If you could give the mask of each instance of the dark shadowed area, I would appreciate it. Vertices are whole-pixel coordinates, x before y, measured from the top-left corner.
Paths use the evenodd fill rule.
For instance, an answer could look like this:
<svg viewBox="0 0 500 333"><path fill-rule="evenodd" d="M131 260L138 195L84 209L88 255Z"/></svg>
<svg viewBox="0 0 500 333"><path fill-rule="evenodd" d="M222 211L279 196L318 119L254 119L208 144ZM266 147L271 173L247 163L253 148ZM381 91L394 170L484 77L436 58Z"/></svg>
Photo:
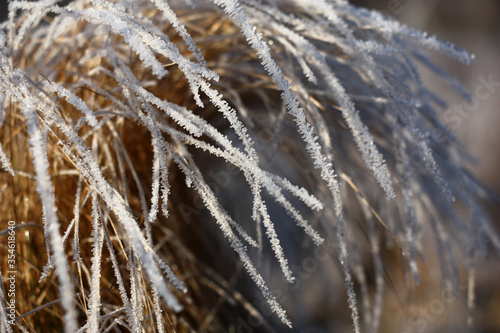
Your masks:
<svg viewBox="0 0 500 333"><path fill-rule="evenodd" d="M7 18L8 14L8 2L6 1L0 1L0 21L3 21Z"/></svg>

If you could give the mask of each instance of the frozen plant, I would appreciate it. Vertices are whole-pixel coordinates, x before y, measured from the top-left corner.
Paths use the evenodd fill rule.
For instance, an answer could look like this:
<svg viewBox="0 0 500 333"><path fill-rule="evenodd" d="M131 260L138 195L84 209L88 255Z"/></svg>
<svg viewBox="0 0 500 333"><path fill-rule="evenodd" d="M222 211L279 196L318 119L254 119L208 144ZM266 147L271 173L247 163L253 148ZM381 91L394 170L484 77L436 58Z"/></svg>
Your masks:
<svg viewBox="0 0 500 333"><path fill-rule="evenodd" d="M423 241L428 238L437 245L443 279L457 286L458 259L463 259L469 274L469 288L474 288L474 269L477 257L485 257L489 242L500 253L500 240L478 200L485 192L461 164L465 154L455 138L439 120L439 113L447 103L424 85L418 70L427 67L466 99L471 98L464 87L432 62L428 53L436 51L468 65L473 59L468 53L425 33L417 32L375 12L355 7L342 0L249 1L83 0L70 1L44 0L31 2L10 0L8 20L1 25L0 38L0 148L2 197L16 197L19 207L1 203L2 231L7 220L43 222L46 262L37 274L38 293L50 292L52 275L57 275L57 293L51 296L60 304L65 332L95 332L124 329L139 333L147 329L161 331L219 330L224 321L205 324L195 295L198 281L192 281L189 270L202 264L172 237L189 238L187 234L177 235L185 221L203 230L209 222L216 224L273 313L287 326L294 325L259 270L257 253L272 252L286 280L292 283L296 277L285 250L295 242L279 236L283 225L296 224L295 233L311 239L316 247L324 243L327 235L332 235L343 275L355 333L361 331L360 317L367 332L379 331L384 284L381 248L383 239L394 242L416 284L420 281L419 257L424 257ZM206 153L238 170L239 187L243 178L250 202L235 198L228 204L248 207L248 218L235 219L234 210L220 199L228 189L215 186L206 179L214 167L202 161ZM375 289L371 302L358 243L368 242L373 261ZM201 202L212 217L210 222L178 205L181 194ZM18 327L24 331L28 314L45 309L20 303ZM350 217L360 212L367 239L354 238L358 224ZM266 151L257 146L260 130L272 129ZM295 161L284 176L279 164ZM278 206L289 218L272 218ZM2 332L13 330L2 314ZM169 250L157 251L167 242ZM472 291L468 306L474 307Z"/></svg>

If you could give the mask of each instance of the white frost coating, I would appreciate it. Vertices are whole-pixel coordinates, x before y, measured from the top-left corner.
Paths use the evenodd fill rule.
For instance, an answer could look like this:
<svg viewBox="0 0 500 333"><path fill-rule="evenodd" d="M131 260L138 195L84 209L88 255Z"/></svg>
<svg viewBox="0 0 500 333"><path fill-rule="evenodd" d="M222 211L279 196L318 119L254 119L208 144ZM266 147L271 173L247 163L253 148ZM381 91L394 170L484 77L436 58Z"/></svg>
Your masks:
<svg viewBox="0 0 500 333"><path fill-rule="evenodd" d="M247 39L248 43L257 50L257 54L261 60L264 67L277 85L278 90L282 91L282 98L287 107L288 111L295 119L299 132L306 143L306 147L309 151L314 160L315 167L321 169L321 176L327 183L327 185L334 194L337 215L341 215L341 200L339 194L339 186L336 180L336 176L333 171L332 165L321 152L321 148L317 142L317 138L314 134L314 130L307 121L302 108L300 108L297 99L290 89L290 84L283 76L281 68L278 66L271 56L269 47L267 43L263 42L261 35L256 33L255 27L250 24L249 19L238 2L230 0L216 0L213 2L224 8L225 12L239 25L243 34Z"/></svg>
<svg viewBox="0 0 500 333"><path fill-rule="evenodd" d="M160 183L161 179L160 175L161 169L161 164L165 162L164 153L160 145L160 137L157 136L157 133L153 133L152 143L154 155L153 158L153 165L152 178L153 180L151 194L152 192L151 201L151 206L148 217L149 223L155 223L158 211L158 204L160 193Z"/></svg>
<svg viewBox="0 0 500 333"><path fill-rule="evenodd" d="M288 200L282 195L280 187L289 191L296 196L312 209L318 210L322 208L322 204L314 197L307 193L305 189L293 185L286 180L254 167L250 164L246 164L243 155L237 151L235 151L241 158L240 160L236 159L231 155L212 146L201 141L195 139L172 129L163 129L168 133L172 134L179 138L186 143L191 144L198 148L209 151L213 155L222 157L244 170L248 169L256 179L258 179L266 189L286 211L305 231L313 240L319 246L324 240L298 212ZM235 227L242 237L253 246L257 246L254 240L249 237L234 221L228 217L231 226ZM257 210L261 207L260 197L258 197ZM275 251L280 251L277 247Z"/></svg>
<svg viewBox="0 0 500 333"><path fill-rule="evenodd" d="M15 173L10 162L10 161L3 150L1 143L0 144L0 162L3 169L7 171L13 176L15 175Z"/></svg>
<svg viewBox="0 0 500 333"><path fill-rule="evenodd" d="M99 211L98 200L97 193L92 193L92 212L93 238L92 259L91 276L90 293L88 307L89 316L88 314L89 333L99 333L99 324L101 305L101 299L100 295L101 291L100 285L101 275L102 249L104 241L104 229L102 225L104 222Z"/></svg>
<svg viewBox="0 0 500 333"><path fill-rule="evenodd" d="M95 127L98 125L97 120L94 115L92 111L83 100L82 100L77 96L63 87L55 83L45 83L45 88L50 91L56 92L59 97L65 98L67 102L75 107L83 113L91 126Z"/></svg>
<svg viewBox="0 0 500 333"><path fill-rule="evenodd" d="M294 279L278 224L297 224L318 246L325 240L307 219L309 210L322 210L320 223L333 229L356 333L360 330L354 283L359 283L366 332L376 332L380 326L384 277L378 233L396 234L411 272L418 281L417 258L424 253L420 241L429 218L433 232L431 236L443 253L439 258L445 278L451 282L459 271L453 245L457 239L465 243L459 253L472 262L474 255L485 256L490 242L500 253L500 239L475 198L482 190L461 168L462 155L453 136L446 133L443 145L431 145L432 130L447 131L437 116L446 103L424 86L417 63L425 65L466 99L469 95L457 81L434 64L426 51L435 50L468 63L473 58L465 52L373 12L353 7L344 0L251 1L243 0L186 1L192 6L159 0L75 0L61 7L56 0L34 2L12 1L9 21L0 25L0 125L2 129L26 121L37 187L42 202L49 259L40 277L46 278L53 267L59 279L66 330L77 329L70 268L63 244L72 240L75 269L89 270L80 254L80 214L92 194L93 239L90 293L86 295L88 321L79 331L105 331L119 325L140 333L146 320L164 332L161 297L172 310L181 311L181 304L168 287L186 292L188 288L154 249L153 222L169 216L169 185L170 168L179 168L184 175L174 186L188 185L196 191L270 307L286 325L292 324L251 260L245 244L258 248L255 252L272 251L287 281ZM210 166L198 165L198 154L206 153L235 168L252 194L247 207L252 210L250 226L232 218L216 197L226 187L211 188L205 179ZM60 154L76 167L63 175L79 177L73 208L73 218L61 237L49 169L54 154ZM370 298L356 239L347 238L357 225L348 220L352 202L343 202L349 185L362 207L368 232L375 273L375 294ZM123 308L110 312L100 298L102 248L105 240ZM128 124L146 133L149 180L126 143ZM17 160L17 136L0 141L0 167L14 175L13 162L19 175L25 174ZM275 174L273 159L285 156L306 167L287 179ZM273 134L271 145L260 151L259 130L267 125ZM228 17L238 27L247 43L224 33ZM123 281L121 256L125 258L131 281ZM291 218L273 222L275 208ZM81 113L66 112L62 98ZM175 85L182 85L181 96L169 93ZM447 202L455 198L463 208L459 211ZM423 159L420 165L409 165L415 155ZM324 204L317 198L333 197L333 203ZM199 30L197 22L210 24L206 31ZM344 175L342 185L336 178L335 170ZM383 199L384 191L388 198L401 194L392 202ZM114 236L109 235L106 224L113 225ZM271 246L264 247L263 230ZM305 180L300 186L294 185L302 176ZM4 331L6 319L0 315Z"/></svg>
<svg viewBox="0 0 500 333"><path fill-rule="evenodd" d="M147 244L133 217L124 205L124 201L103 177L100 170L91 153L79 136L49 108L42 108L47 113L47 117L68 137L68 141L74 144L78 148L81 158L77 158L66 145L62 147L66 154L72 158L84 177L100 191L100 195L123 224L131 240L132 246L152 283L158 288L160 294L174 311L180 311L182 307L168 289L153 259L153 251ZM31 112L25 111L28 121L30 136L30 143L37 147L32 149L36 169L39 174L39 185L38 190L42 198L46 220L50 221L47 228L51 237L51 247L54 252L54 264L62 269L58 269L62 287L63 303L66 313L66 329L76 329L75 313L72 296L72 284L68 274L63 268L68 266L65 259L61 236L58 231L59 227L53 206L54 199L49 176L47 171L48 167L46 156L39 154L45 150L40 145L42 136L37 124L35 111L32 107ZM29 97L27 87L22 84L18 88L23 91L25 96ZM38 105L39 101L33 104ZM31 139L34 135L36 139Z"/></svg>
<svg viewBox="0 0 500 333"><path fill-rule="evenodd" d="M123 200L116 190L112 189L102 176L95 162L90 157L84 157L78 164L88 172L87 177L92 177L91 182L95 184L100 190L101 197L108 203L108 205L118 217L123 224L126 231L130 238L133 248L152 283L157 287L160 294L171 308L175 311L180 311L182 307L168 289L164 282L163 278L156 265L153 258L153 252L144 238L133 217L125 206ZM79 152L84 154L84 151Z"/></svg>
<svg viewBox="0 0 500 333"><path fill-rule="evenodd" d="M345 119L355 139L359 149L366 164L373 172L377 180L386 193L389 198L393 199L395 195L390 174L381 155L373 142L373 138L368 129L362 122L360 118L359 113L355 108L353 103L336 77L328 65L324 56L311 44L297 34L283 26L276 24L272 24L273 29L279 31L290 39L302 53L310 59L311 63L315 65L325 80L336 100L339 104Z"/></svg>
<svg viewBox="0 0 500 333"><path fill-rule="evenodd" d="M114 32L124 37L125 40L130 47L139 55L140 59L144 62L145 66L150 67L155 75L161 78L168 73L163 67L161 63L155 58L153 53L148 45L143 40L140 35L124 21L113 13L108 11L91 8L90 9L84 10L81 13L88 21L97 24L106 24Z"/></svg>
<svg viewBox="0 0 500 333"><path fill-rule="evenodd" d="M151 286L152 290L153 302L154 311L155 315L155 319L157 324L157 329L159 333L164 333L165 331L163 320L160 297L158 292L156 288L153 286Z"/></svg>
<svg viewBox="0 0 500 333"><path fill-rule="evenodd" d="M290 90L290 83L283 78L282 71L270 55L270 51L268 45L262 41L261 35L255 33L255 29L250 25L248 15L247 17L240 5L235 1L230 1L214 0L215 3L223 7L225 11L240 27L243 33L252 47L256 49L259 57L262 61L263 65L277 84L278 90L282 91L282 98L287 107L289 112L294 118L300 133L306 143L306 147L309 151L314 160L315 167L322 170L321 175L328 187L331 191L336 205L337 227L337 236L339 244L339 259L343 267L345 279L345 285L348 293L349 303L349 307L351 308L355 331L359 333L358 314L356 303L356 298L349 268L346 240L344 235L343 218L341 211L341 201L338 182L336 181L331 162L328 162L326 157L321 153L321 149L314 134L314 128L307 122L302 108L300 108L297 100Z"/></svg>
<svg viewBox="0 0 500 333"><path fill-rule="evenodd" d="M53 189L50 178L48 163L43 140L34 106L28 103L24 105L23 111L27 120L27 124L29 136L30 148L37 176L37 191L42 202L45 223L45 227L48 233L51 250L53 251L53 261L57 268L56 273L59 279L60 285L59 291L62 297L62 305L64 310L65 332L69 333L75 332L78 327L76 317L76 313L75 304L73 299L74 289L61 235L59 231L60 227L55 208L55 201Z"/></svg>
<svg viewBox="0 0 500 333"><path fill-rule="evenodd" d="M208 67L204 58L200 50L196 45L194 41L187 31L185 27L178 19L174 11L170 7L166 1L160 0L152 0L157 8L161 10L169 21L184 40L187 44L189 50L193 53L200 64L207 68ZM218 77L215 78L218 79Z"/></svg>
<svg viewBox="0 0 500 333"><path fill-rule="evenodd" d="M82 178L79 178L73 211L74 216L71 222L67 232L69 238L69 233L71 229L71 225L74 225L73 252L73 259L74 263L82 261L81 254L79 238L79 232L80 210L80 200L82 188ZM84 201L85 203L89 194L88 194ZM63 239L64 241L64 236Z"/></svg>
<svg viewBox="0 0 500 333"><path fill-rule="evenodd" d="M208 185L203 180L198 169L195 167L189 168L180 155L169 147L170 154L185 175L191 177L196 177L198 181L193 184L212 215L213 215L220 227L224 235L229 241L232 248L236 251L249 275L260 290L270 307L286 325L291 327L291 323L287 317L286 313L279 304L266 285L262 277L257 271L248 256L246 248L233 232L225 216L220 214L216 198ZM182 154L186 154L185 150L180 146ZM278 244L273 245L278 247Z"/></svg>
<svg viewBox="0 0 500 333"><path fill-rule="evenodd" d="M346 5L343 9L348 12L352 12L356 11L356 16L370 22L371 26L378 28L381 33L389 37L389 39L393 39L393 36L400 36L410 40L419 46L439 52L451 57L452 57L461 62L468 65L472 63L475 57L463 49L460 49L451 43L438 40L435 36L409 28L393 19L384 17L379 12L354 7L351 5Z"/></svg>

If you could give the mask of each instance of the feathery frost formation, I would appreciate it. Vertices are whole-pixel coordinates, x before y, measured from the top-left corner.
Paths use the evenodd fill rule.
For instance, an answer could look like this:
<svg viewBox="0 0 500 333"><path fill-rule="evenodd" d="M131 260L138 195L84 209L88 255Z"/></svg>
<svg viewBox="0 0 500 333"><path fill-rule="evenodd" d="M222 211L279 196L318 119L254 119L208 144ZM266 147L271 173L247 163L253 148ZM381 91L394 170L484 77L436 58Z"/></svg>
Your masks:
<svg viewBox="0 0 500 333"><path fill-rule="evenodd" d="M355 330L359 333L362 319L366 332L378 332L383 303L384 275L380 246L382 235L396 243L416 283L420 281L418 258L423 255L422 240L425 234L442 250L439 255L444 279L456 285L456 240L471 273L477 256L484 255L488 241L500 252L500 241L477 199L482 190L460 164L463 152L437 115L446 103L424 86L418 70L424 65L467 99L467 90L431 61L426 51L437 51L466 64L473 60L469 54L434 37L410 29L375 12L361 9L339 0L250 1L222 0L188 2L156 0L76 0L64 5L57 0L9 2L9 19L0 26L0 123L4 132L15 120L23 120L42 209L48 259L40 281L48 278L53 268L59 280L65 331L100 332L116 324L138 333L147 322L142 311L152 305L152 320L160 333L166 330L165 304L171 317L188 303L182 294L190 291L177 268L157 253L153 230L160 223L171 222L172 172L180 173L202 201L273 312L289 327L293 324L263 278L248 248L261 248L267 240L287 282L296 278L287 256L277 225L290 222L273 220L270 205L279 205L315 245L323 245L327 232L333 232ZM240 170L250 192L253 228L231 216L218 197L218 191L205 179L208 168L196 161L203 151ZM256 144L263 119L269 119L277 158L285 151L310 161L304 163L317 184L305 188L278 174ZM54 184L55 171L50 165L56 157L68 163L67 173L78 183L69 211L73 218L62 224ZM350 217L354 211L362 212L374 268L375 290L372 300ZM127 137L131 128L145 133L141 144L151 146L151 167L147 182L135 162ZM0 143L0 163L7 177L20 177L28 171L19 169L9 136L4 134ZM120 296L113 308L103 303L103 266L108 264ZM90 267L81 254L79 231L87 222L92 230ZM307 222L313 211L325 212L321 226ZM86 295L75 275L83 270L89 276ZM78 305L77 291L81 288L85 301ZM358 201L346 200L346 192L353 192ZM9 327L2 307L2 327ZM88 319L82 323L78 311L83 311ZM90 210L90 218L83 218L83 210ZM355 293L354 283L359 284L360 296ZM72 259L66 252L72 246ZM302 143L288 140L301 138Z"/></svg>

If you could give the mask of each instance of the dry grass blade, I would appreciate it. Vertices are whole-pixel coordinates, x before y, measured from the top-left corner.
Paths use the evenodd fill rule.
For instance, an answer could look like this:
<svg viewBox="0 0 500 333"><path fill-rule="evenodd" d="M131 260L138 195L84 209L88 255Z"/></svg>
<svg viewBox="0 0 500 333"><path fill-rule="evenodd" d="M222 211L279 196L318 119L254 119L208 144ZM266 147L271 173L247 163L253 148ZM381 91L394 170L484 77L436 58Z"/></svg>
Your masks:
<svg viewBox="0 0 500 333"><path fill-rule="evenodd" d="M451 135L435 146L429 133L444 128L437 115L442 104L433 102L420 79L417 62L425 64L463 96L463 87L431 62L428 51L438 51L468 64L472 57L466 52L372 12L351 6L345 1L275 1L221 0L205 1L50 0L44 1L10 1L9 20L0 24L0 241L15 239L15 249L0 245L1 271L6 273L12 259L17 269L16 305L13 317L19 330L42 331L47 327L66 332L192 332L236 331L250 327L267 332L307 328L306 297L289 297L308 281L295 264L310 251L327 250L338 265L326 272L316 269L315 277L327 284L324 290L345 290L353 330L383 331L384 258L401 257L418 285L422 275L423 241L430 240L448 251L440 257L446 281L456 281L457 258L466 258L471 290L475 286L474 261L490 243L500 248L500 243L478 200L479 188L461 163L462 152ZM11 332L9 309L3 307L10 295L2 290L0 312L1 331ZM472 321L475 294L470 290L468 323ZM364 310L358 314L359 286ZM419 156L422 163L413 166L411 156ZM278 276L288 284L278 286ZM469 216L481 216L479 223Z"/></svg>

